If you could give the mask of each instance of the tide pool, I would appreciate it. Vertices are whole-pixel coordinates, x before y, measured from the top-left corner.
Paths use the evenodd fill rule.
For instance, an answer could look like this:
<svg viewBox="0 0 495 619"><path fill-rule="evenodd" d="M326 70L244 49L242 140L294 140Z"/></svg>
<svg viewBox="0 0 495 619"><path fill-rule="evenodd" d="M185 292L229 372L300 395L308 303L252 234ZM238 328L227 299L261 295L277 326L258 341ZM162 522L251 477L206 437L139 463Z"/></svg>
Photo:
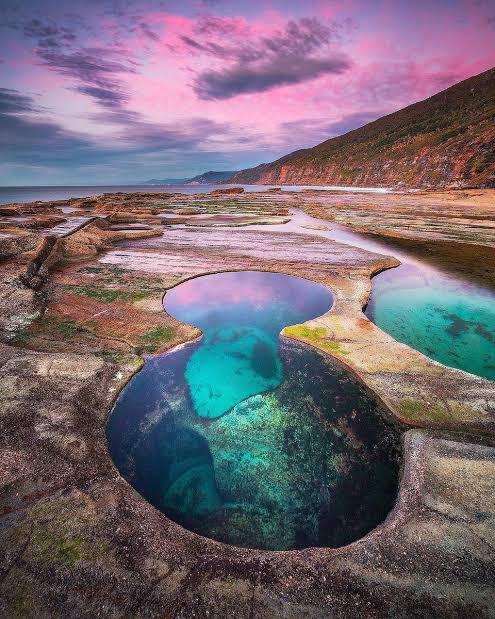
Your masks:
<svg viewBox="0 0 495 619"><path fill-rule="evenodd" d="M179 319L202 328L203 338L166 354L147 358L144 367L123 390L109 420L107 434L111 454L122 475L153 505L180 524L197 533L234 545L279 550L317 546L341 546L359 538L383 521L396 498L399 462L399 433L373 395L338 362L312 348L278 336L283 326L303 321L327 311L334 300L328 290L313 282L280 274L241 272L205 276L188 281L167 292L164 303L166 310Z"/></svg>
<svg viewBox="0 0 495 619"><path fill-rule="evenodd" d="M365 314L382 329L399 341L404 342L445 365L464 370L480 376L495 380L495 297L492 291L438 271L405 263L397 268L386 271L374 277L372 292Z"/></svg>
<svg viewBox="0 0 495 619"><path fill-rule="evenodd" d="M272 230L302 233L323 237L384 255L392 255L401 261L401 265L374 276L372 280L372 293L365 312L368 318L396 339L420 351L432 359L451 366L495 381L495 290L488 284L479 284L467 275L459 274L446 259L441 267L428 255L428 251L414 253L399 246L391 239L381 239L361 233L336 223L312 217L298 209L294 209L290 224L270 226Z"/></svg>

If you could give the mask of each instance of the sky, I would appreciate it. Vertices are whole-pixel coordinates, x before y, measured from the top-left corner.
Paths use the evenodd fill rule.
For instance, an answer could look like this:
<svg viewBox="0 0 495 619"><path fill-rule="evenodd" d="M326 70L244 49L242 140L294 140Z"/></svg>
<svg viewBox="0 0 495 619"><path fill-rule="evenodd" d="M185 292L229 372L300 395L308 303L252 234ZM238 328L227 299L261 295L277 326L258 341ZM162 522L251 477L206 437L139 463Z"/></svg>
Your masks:
<svg viewBox="0 0 495 619"><path fill-rule="evenodd" d="M185 178L209 170L237 170L271 161L293 150L310 147L426 97L495 65L495 0L179 0L0 0L0 185L130 184L150 179Z"/></svg>

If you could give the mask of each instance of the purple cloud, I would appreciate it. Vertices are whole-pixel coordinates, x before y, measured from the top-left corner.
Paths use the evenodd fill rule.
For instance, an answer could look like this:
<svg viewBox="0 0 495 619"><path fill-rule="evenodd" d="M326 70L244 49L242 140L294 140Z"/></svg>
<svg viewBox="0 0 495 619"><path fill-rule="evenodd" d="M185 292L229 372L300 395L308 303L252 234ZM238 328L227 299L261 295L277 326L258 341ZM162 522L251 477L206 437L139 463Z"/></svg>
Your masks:
<svg viewBox="0 0 495 619"><path fill-rule="evenodd" d="M273 87L301 83L329 73L338 74L343 72L351 66L349 59L342 55L337 55L327 60L315 58L280 58L250 66L237 65L224 71L210 71L204 72L195 80L194 89L197 95L203 100L222 99L228 99L241 94L261 92L269 90Z"/></svg>
<svg viewBox="0 0 495 619"><path fill-rule="evenodd" d="M228 99L240 94L263 92L278 86L301 83L328 74L339 74L349 69L352 63L346 55L332 50L329 43L339 37L339 24L325 25L315 18L303 18L297 22L289 20L284 31L270 38L265 37L250 43L246 42L221 44L214 41L203 41L201 37L214 35L227 36L229 21L218 18L207 18L199 23L196 32L201 36L199 40L186 36L182 36L182 41L193 50L203 52L222 60L229 59L235 61L223 68L201 72L195 79L193 86L197 95L203 100Z"/></svg>

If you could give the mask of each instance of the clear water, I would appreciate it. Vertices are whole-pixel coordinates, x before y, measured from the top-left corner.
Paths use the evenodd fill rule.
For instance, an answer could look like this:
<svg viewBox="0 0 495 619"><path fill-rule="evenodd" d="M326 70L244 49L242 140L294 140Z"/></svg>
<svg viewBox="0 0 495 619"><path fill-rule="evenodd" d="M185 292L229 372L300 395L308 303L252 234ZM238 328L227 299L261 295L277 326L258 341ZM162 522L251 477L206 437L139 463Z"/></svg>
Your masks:
<svg viewBox="0 0 495 619"><path fill-rule="evenodd" d="M383 520L395 499L398 473L398 433L371 394L338 363L311 348L279 337L281 327L325 313L332 303L332 295L322 286L299 278L269 273L240 272L205 276L186 282L166 293L165 306L175 317L202 328L204 338L169 353L148 358L144 367L125 388L115 406L108 425L108 439L112 456L121 473L147 500L177 522L202 535L235 545L278 550L316 546L340 546L359 538Z"/></svg>
<svg viewBox="0 0 495 619"><path fill-rule="evenodd" d="M218 418L235 405L248 397L278 387L283 379L283 371L278 352L278 335L286 324L296 324L323 314L330 309L334 298L327 289L308 280L273 273L257 272L235 272L215 274L190 280L169 291L164 298L165 309L171 316L202 329L203 339L200 347L191 356L186 369L186 379L189 384L194 407L199 417Z"/></svg>
<svg viewBox="0 0 495 619"><path fill-rule="evenodd" d="M399 341L404 342L445 365L465 370L474 374L495 380L495 296L494 292L457 277L425 267L404 263L400 267L384 272L373 278L372 294L366 310L366 315L381 328Z"/></svg>
<svg viewBox="0 0 495 619"><path fill-rule="evenodd" d="M382 272L372 278L372 293L365 312L368 318L396 339L418 350L436 361L495 381L495 290L487 285L481 286L467 277L445 268L441 269L429 263L427 255L423 256L414 255L393 245L353 231L337 224L311 217L298 209L293 214L292 221L284 226L269 226L273 229L321 236L381 254L394 256L401 261L401 266ZM325 226L324 230L304 228L308 225Z"/></svg>

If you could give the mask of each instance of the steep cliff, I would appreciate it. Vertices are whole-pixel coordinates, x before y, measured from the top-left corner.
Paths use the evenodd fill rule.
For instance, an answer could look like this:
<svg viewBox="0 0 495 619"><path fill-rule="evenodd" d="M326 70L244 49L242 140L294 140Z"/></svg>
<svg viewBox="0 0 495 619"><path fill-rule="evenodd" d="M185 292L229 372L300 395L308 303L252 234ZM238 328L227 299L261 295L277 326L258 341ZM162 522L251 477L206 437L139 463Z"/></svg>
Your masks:
<svg viewBox="0 0 495 619"><path fill-rule="evenodd" d="M312 148L296 151L276 161L234 174L228 182L270 184L312 184L360 186L451 187L495 187L495 67L488 71L463 81L435 95L338 137L330 139Z"/></svg>

